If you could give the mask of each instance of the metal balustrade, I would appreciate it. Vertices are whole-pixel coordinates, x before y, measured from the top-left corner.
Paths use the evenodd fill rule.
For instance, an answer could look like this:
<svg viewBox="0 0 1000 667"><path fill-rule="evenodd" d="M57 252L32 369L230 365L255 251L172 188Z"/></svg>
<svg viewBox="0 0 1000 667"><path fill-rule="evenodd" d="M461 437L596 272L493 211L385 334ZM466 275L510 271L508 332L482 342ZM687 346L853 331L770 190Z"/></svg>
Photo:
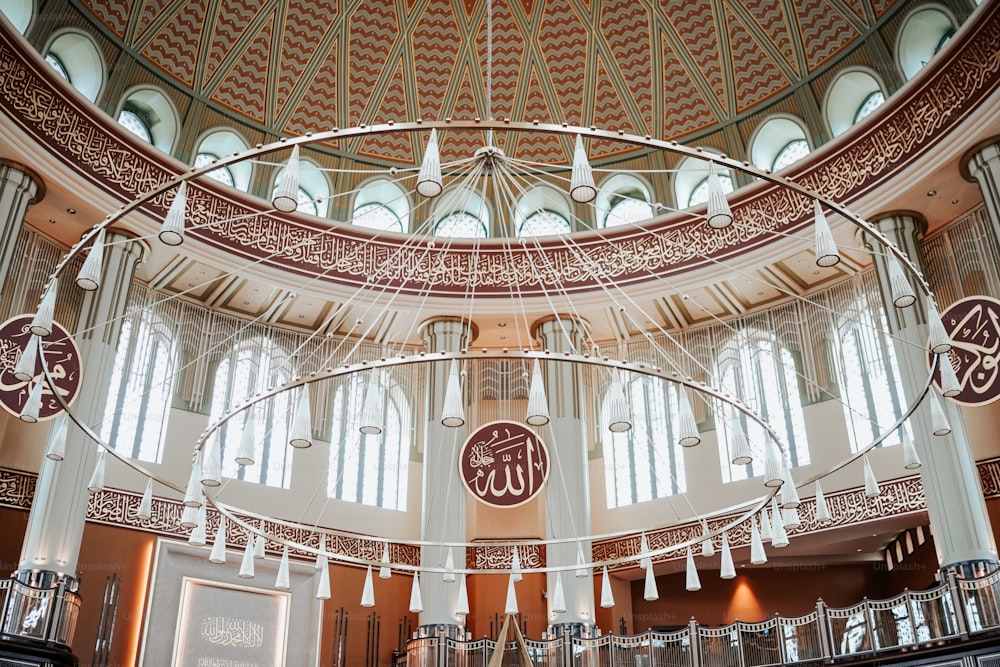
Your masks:
<svg viewBox="0 0 1000 667"><path fill-rule="evenodd" d="M925 591L907 591L886 600L865 600L846 608L830 608L820 599L814 612L798 617L777 616L757 623L737 622L721 627L702 627L693 619L688 627L672 632L649 631L634 636L607 635L595 637L560 636L545 640L525 640L534 667L779 667L789 665L816 665L833 662L847 663L882 653L915 648L990 633L1000 634L1000 569L977 579L959 579L950 574L944 584ZM412 640L407 647L408 667L486 667L497 645L492 639L462 641L442 636ZM504 646L503 666L520 665L515 643L511 641Z"/></svg>
<svg viewBox="0 0 1000 667"><path fill-rule="evenodd" d="M66 589L64 582L60 581L53 587L35 587L12 579L0 580L0 632L7 636L67 646L71 644L79 613L81 599L77 593Z"/></svg>

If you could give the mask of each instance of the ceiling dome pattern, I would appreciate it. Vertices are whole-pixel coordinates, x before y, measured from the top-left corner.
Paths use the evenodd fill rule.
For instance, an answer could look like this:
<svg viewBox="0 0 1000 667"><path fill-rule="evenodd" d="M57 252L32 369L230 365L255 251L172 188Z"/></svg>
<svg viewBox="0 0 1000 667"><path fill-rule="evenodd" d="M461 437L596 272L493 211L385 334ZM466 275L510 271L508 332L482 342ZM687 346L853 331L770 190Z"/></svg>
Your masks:
<svg viewBox="0 0 1000 667"><path fill-rule="evenodd" d="M268 0L254 7L234 0L140 0L133 10L120 0L84 0L82 9L166 79L233 118L262 130L292 135L389 120L491 117L601 127L669 139L696 141L726 124L795 93L799 86L885 25L884 17L903 0L810 0L776 3L763 0L721 0L715 5L663 1L658 5L634 2L495 0L492 12L492 67L488 68L488 3L427 0L398 13L387 3L328 3L311 0ZM376 160L411 163L420 149L410 141L384 137L360 140L346 148ZM511 134L504 149L511 156L533 160L566 160L572 148L565 140L523 141ZM447 159L476 147L477 136L467 135L441 145ZM623 151L621 146L595 145L593 158L613 158Z"/></svg>

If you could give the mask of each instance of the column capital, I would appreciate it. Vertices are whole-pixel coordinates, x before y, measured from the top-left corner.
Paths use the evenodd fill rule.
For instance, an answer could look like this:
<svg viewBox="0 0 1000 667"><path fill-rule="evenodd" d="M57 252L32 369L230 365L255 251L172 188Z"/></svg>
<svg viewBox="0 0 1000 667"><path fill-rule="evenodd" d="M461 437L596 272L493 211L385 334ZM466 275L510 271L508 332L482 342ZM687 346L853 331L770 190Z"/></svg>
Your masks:
<svg viewBox="0 0 1000 667"><path fill-rule="evenodd" d="M975 144L965 152L959 162L960 173L967 181L975 183L980 181L979 176L986 167L989 160L1000 161L1000 135L994 135Z"/></svg>
<svg viewBox="0 0 1000 667"><path fill-rule="evenodd" d="M532 322L529 329L532 337L538 339L545 334L546 325L555 325L558 323L569 323L571 327L570 333L575 333L582 338L589 336L591 329L590 323L577 315L562 313L557 313L544 316Z"/></svg>
<svg viewBox="0 0 1000 667"><path fill-rule="evenodd" d="M46 188L44 179L34 170L20 162L4 158L0 158L0 167L19 171L29 178L35 184L35 191L31 196L27 203L29 206L37 203L43 199L46 193Z"/></svg>
<svg viewBox="0 0 1000 667"><path fill-rule="evenodd" d="M452 328L452 333L458 333L466 338L465 347L469 346L478 338L479 330L478 325L467 317L442 315L429 318L421 323L417 329L418 334L427 342L429 337L434 334L445 333L447 328Z"/></svg>

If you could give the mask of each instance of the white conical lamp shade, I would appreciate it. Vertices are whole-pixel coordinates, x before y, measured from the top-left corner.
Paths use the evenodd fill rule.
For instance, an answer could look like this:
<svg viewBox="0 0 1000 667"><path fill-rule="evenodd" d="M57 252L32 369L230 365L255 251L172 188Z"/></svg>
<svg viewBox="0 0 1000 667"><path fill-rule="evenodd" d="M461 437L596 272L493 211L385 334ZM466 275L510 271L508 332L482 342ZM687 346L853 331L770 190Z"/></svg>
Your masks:
<svg viewBox="0 0 1000 667"><path fill-rule="evenodd" d="M692 548L688 547L686 557L686 590L691 592L700 590L701 588L700 580L691 549Z"/></svg>
<svg viewBox="0 0 1000 667"><path fill-rule="evenodd" d="M751 517L751 540L750 563L753 565L759 565L767 562L767 558L764 549L762 538L758 527L756 518Z"/></svg>
<svg viewBox="0 0 1000 667"><path fill-rule="evenodd" d="M159 232L159 238L162 243L171 246L176 246L183 243L186 212L187 182L183 181L179 186Z"/></svg>
<svg viewBox="0 0 1000 667"><path fill-rule="evenodd" d="M105 230L101 229L96 235L86 258L81 266L76 279L77 286L87 291L94 291L100 287L101 277L103 266L103 262L105 235Z"/></svg>
<svg viewBox="0 0 1000 667"><path fill-rule="evenodd" d="M823 524L827 524L832 522L832 516L820 483L818 480L815 484L815 516L818 523Z"/></svg>
<svg viewBox="0 0 1000 667"><path fill-rule="evenodd" d="M773 537L773 525L766 506L760 510L760 534L763 542L770 542Z"/></svg>
<svg viewBox="0 0 1000 667"><path fill-rule="evenodd" d="M870 498L878 496L880 493L880 487L872 469L867 454L863 458L863 465L865 492L865 495Z"/></svg>
<svg viewBox="0 0 1000 667"><path fill-rule="evenodd" d="M196 452L192 464L183 502L185 506L198 508L201 504L202 490L200 485L203 477L203 473L201 461L201 452Z"/></svg>
<svg viewBox="0 0 1000 667"><path fill-rule="evenodd" d="M753 459L749 442L738 417L734 415L730 420L729 425L729 432L731 461L733 465L749 465Z"/></svg>
<svg viewBox="0 0 1000 667"><path fill-rule="evenodd" d="M317 588L316 599L321 600L327 600L331 598L331 587L330 576L328 567L324 567L320 572L320 580Z"/></svg>
<svg viewBox="0 0 1000 667"><path fill-rule="evenodd" d="M514 580L513 575L511 575L508 580L508 584L505 602L505 609L504 613L507 615L515 615L519 613Z"/></svg>
<svg viewBox="0 0 1000 667"><path fill-rule="evenodd" d="M424 197L432 198L441 194L443 187L439 150L436 130L432 128L426 147L416 183L416 191Z"/></svg>
<svg viewBox="0 0 1000 667"><path fill-rule="evenodd" d="M939 358L940 386L941 394L946 397L952 397L957 396L962 393L962 388L949 355L943 355Z"/></svg>
<svg viewBox="0 0 1000 667"><path fill-rule="evenodd" d="M640 554L639 567L645 570L649 568L651 564L651 560L649 556L649 546L647 538L644 531L641 536L640 547Z"/></svg>
<svg viewBox="0 0 1000 667"><path fill-rule="evenodd" d="M324 535L320 535L319 540L317 556L314 562L314 569L318 571L327 567L328 559L326 552L326 538Z"/></svg>
<svg viewBox="0 0 1000 667"><path fill-rule="evenodd" d="M895 307L900 308L912 306L916 300L916 294L913 290L910 283L906 277L896 257L890 254L887 258L887 268L891 291L891 298Z"/></svg>
<svg viewBox="0 0 1000 667"><path fill-rule="evenodd" d="M701 441L700 435L689 398L688 391L682 387L678 393L678 399L679 431L678 444L682 447L693 447L698 445Z"/></svg>
<svg viewBox="0 0 1000 667"><path fill-rule="evenodd" d="M722 533L721 551L720 578L725 579L731 579L735 578L736 574L735 568L728 539L727 531Z"/></svg>
<svg viewBox="0 0 1000 667"><path fill-rule="evenodd" d="M289 559L288 554L288 546L284 545L276 579L274 586L275 589L285 591L290 589Z"/></svg>
<svg viewBox="0 0 1000 667"><path fill-rule="evenodd" d="M789 468L783 465L783 476L784 482L781 488L781 504L784 509L791 509L799 507L801 500Z"/></svg>
<svg viewBox="0 0 1000 667"><path fill-rule="evenodd" d="M27 399L19 415L19 419L26 423L34 423L38 422L42 399L42 395L45 384L44 380L41 379L33 385L30 391Z"/></svg>
<svg viewBox="0 0 1000 667"><path fill-rule="evenodd" d="M197 511L197 523L189 536L188 543L193 546L202 547L207 544L206 527L206 506L202 505Z"/></svg>
<svg viewBox="0 0 1000 667"><path fill-rule="evenodd" d="M601 594L600 605L603 608L610 608L614 606L614 599L609 577L607 566L604 566L602 572Z"/></svg>
<svg viewBox="0 0 1000 667"><path fill-rule="evenodd" d="M99 453L97 459L92 475L88 484L88 491L91 493L96 493L104 490L105 470L105 456L103 448Z"/></svg>
<svg viewBox="0 0 1000 667"><path fill-rule="evenodd" d="M622 383L618 373L613 371L606 401L606 407L608 419L608 427L611 432L626 432L632 428L631 418Z"/></svg>
<svg viewBox="0 0 1000 667"><path fill-rule="evenodd" d="M772 441L768 440L764 446L765 461L764 480L765 487L772 488L784 485L783 463L777 447Z"/></svg>
<svg viewBox="0 0 1000 667"><path fill-rule="evenodd" d="M716 229L723 229L728 227L732 224L734 219L714 163L709 162L708 189L708 200L707 221L710 226Z"/></svg>
<svg viewBox="0 0 1000 667"><path fill-rule="evenodd" d="M534 426L541 426L549 423L550 417L544 384L538 360L534 360L533 368L528 397L528 404L526 418L527 423Z"/></svg>
<svg viewBox="0 0 1000 667"><path fill-rule="evenodd" d="M902 433L902 448L904 469L913 470L920 468L922 464L920 460L914 444L911 438L906 433Z"/></svg>
<svg viewBox="0 0 1000 667"><path fill-rule="evenodd" d="M294 414L291 434L289 443L292 447L299 448L307 448L312 446L312 427L309 385L304 385L299 395L296 410Z"/></svg>
<svg viewBox="0 0 1000 667"><path fill-rule="evenodd" d="M647 601L657 600L659 596L654 573L652 567L646 568L644 587L643 599Z"/></svg>
<svg viewBox="0 0 1000 667"><path fill-rule="evenodd" d="M179 524L180 527L185 530L191 530L197 523L198 508L194 507L185 506L182 512Z"/></svg>
<svg viewBox="0 0 1000 667"><path fill-rule="evenodd" d="M201 481L202 485L209 487L217 487L221 485L221 443L217 437L213 437L210 441L206 443L203 454L204 458L202 464L202 476Z"/></svg>
<svg viewBox="0 0 1000 667"><path fill-rule="evenodd" d="M135 513L135 518L142 521L149 521L152 517L152 479L148 480L142 497Z"/></svg>
<svg viewBox="0 0 1000 667"><path fill-rule="evenodd" d="M53 278L40 303L37 311L30 325L30 330L33 335L44 337L50 335L52 330L56 297L57 299L58 282L58 278Z"/></svg>
<svg viewBox="0 0 1000 667"><path fill-rule="evenodd" d="M932 353L941 355L950 352L953 346L950 337L947 332L941 319L936 306L929 298L927 304L927 317L929 337L929 348Z"/></svg>
<svg viewBox="0 0 1000 667"><path fill-rule="evenodd" d="M361 413L359 420L359 432L365 435L377 435L382 433L383 427L382 407L383 403L381 387L374 371L368 381Z"/></svg>
<svg viewBox="0 0 1000 667"><path fill-rule="evenodd" d="M558 570L555 574L555 580L554 589L551 606L551 612L555 614L566 613L566 606L565 595L562 580L562 573Z"/></svg>
<svg viewBox="0 0 1000 667"><path fill-rule="evenodd" d="M711 537L709 537L709 532L706 520L701 520L702 528L702 533L705 538L701 543L701 555L704 557L712 557L715 553L714 543Z"/></svg>
<svg viewBox="0 0 1000 667"><path fill-rule="evenodd" d="M839 263L841 259L826 217L818 200L814 202L815 222L815 248L816 264L821 267L830 267Z"/></svg>
<svg viewBox="0 0 1000 667"><path fill-rule="evenodd" d="M266 539L263 533L264 529L264 524L262 520L259 525L259 530L262 532L256 536L254 552L255 558L262 559L265 557L266 549Z"/></svg>
<svg viewBox="0 0 1000 667"><path fill-rule="evenodd" d="M362 593L361 604L362 607L370 608L375 606L375 600L371 565L369 565L367 569Z"/></svg>
<svg viewBox="0 0 1000 667"><path fill-rule="evenodd" d="M783 548L789 546L789 540L786 532L784 528L781 511L778 506L776 497L772 497L771 503L772 507L771 513L772 519L772 533L771 546L774 548Z"/></svg>
<svg viewBox="0 0 1000 667"><path fill-rule="evenodd" d="M415 572L413 577L409 605L409 611L413 613L419 613L423 611L423 608L421 592L419 581L419 573Z"/></svg>
<svg viewBox="0 0 1000 667"><path fill-rule="evenodd" d="M453 428L459 427L465 424L465 415L460 382L458 361L453 359L451 362L446 383L446 388L441 418L442 425Z"/></svg>
<svg viewBox="0 0 1000 667"><path fill-rule="evenodd" d="M445 565L445 571L442 575L442 581L447 582L453 582L457 579L454 570L454 556L452 547L449 547L447 551Z"/></svg>
<svg viewBox="0 0 1000 667"><path fill-rule="evenodd" d="M520 582L523 578L520 558L517 546L514 546L512 551L511 570L511 576L514 582Z"/></svg>
<svg viewBox="0 0 1000 667"><path fill-rule="evenodd" d="M280 179L272 194L272 204L277 211L288 212L296 211L298 205L299 178L300 168L300 150L297 144L293 149L283 171Z"/></svg>
<svg viewBox="0 0 1000 667"><path fill-rule="evenodd" d="M215 534L211 552L209 558L210 562L216 564L226 564L226 520L225 516L220 516L220 520Z"/></svg>
<svg viewBox="0 0 1000 667"><path fill-rule="evenodd" d="M21 382L28 382L34 379L37 366L38 356L38 348L40 340L39 336L31 335L28 339L27 343L18 360L13 371L14 378Z"/></svg>
<svg viewBox="0 0 1000 667"><path fill-rule="evenodd" d="M582 137L577 134L575 145L570 187L570 196L575 202L584 203L592 201L597 196L597 190L589 160L583 145Z"/></svg>
<svg viewBox="0 0 1000 667"><path fill-rule="evenodd" d="M785 530L793 530L799 528L801 525L801 519L797 508L782 508L782 523Z"/></svg>
<svg viewBox="0 0 1000 667"><path fill-rule="evenodd" d="M65 415L60 415L57 419L53 427L53 431L48 440L46 453L46 457L55 461L62 461L65 457L65 448L68 431L67 419Z"/></svg>
<svg viewBox="0 0 1000 667"><path fill-rule="evenodd" d="M238 575L241 578L249 579L254 578L255 574L254 569L254 545L255 541L252 533L248 533L247 541L242 558L241 565Z"/></svg>
<svg viewBox="0 0 1000 667"><path fill-rule="evenodd" d="M455 613L456 616L467 616L470 612L468 594L466 580L466 576L464 573L460 576L458 593L456 598Z"/></svg>
<svg viewBox="0 0 1000 667"><path fill-rule="evenodd" d="M585 565L586 562L584 556L582 544L578 542L577 556L577 560L576 562L577 568L575 572L575 577L580 578L584 578L588 576L590 570Z"/></svg>
<svg viewBox="0 0 1000 667"><path fill-rule="evenodd" d="M241 436L240 445L235 461L240 466L251 466L255 464L256 426L256 420L254 419L253 408L248 409Z"/></svg>
<svg viewBox="0 0 1000 667"><path fill-rule="evenodd" d="M391 571L389 549L388 543L384 543L382 553L379 574L379 579L391 579Z"/></svg>
<svg viewBox="0 0 1000 667"><path fill-rule="evenodd" d="M944 436L950 434L952 430L942 405L937 397L933 392L929 392L930 396L932 433L936 436Z"/></svg>

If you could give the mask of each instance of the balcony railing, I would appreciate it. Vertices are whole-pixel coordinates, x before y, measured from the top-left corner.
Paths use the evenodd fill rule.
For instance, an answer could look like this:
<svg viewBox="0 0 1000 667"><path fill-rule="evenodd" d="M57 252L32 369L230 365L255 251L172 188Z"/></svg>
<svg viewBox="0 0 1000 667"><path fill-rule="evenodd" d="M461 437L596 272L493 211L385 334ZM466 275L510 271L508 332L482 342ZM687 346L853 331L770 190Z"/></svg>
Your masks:
<svg viewBox="0 0 1000 667"><path fill-rule="evenodd" d="M0 631L4 636L37 641L68 647L71 643L79 614L81 598L76 592L67 589L63 580L58 581L53 587L35 587L13 579L0 580Z"/></svg>
<svg viewBox="0 0 1000 667"><path fill-rule="evenodd" d="M635 636L608 635L592 638L562 636L526 642L534 667L770 667L844 662L961 639L1000 632L1000 569L977 579L958 579L950 575L945 583L927 591L907 591L886 600L865 600L847 608L830 608L820 599L814 612L798 617L777 616L758 623L737 622L723 627L703 627L693 619L688 627L672 632L649 631ZM412 640L396 665L412 667L486 667L497 643L487 638L463 642L443 635ZM515 643L508 641L502 665L518 665Z"/></svg>

